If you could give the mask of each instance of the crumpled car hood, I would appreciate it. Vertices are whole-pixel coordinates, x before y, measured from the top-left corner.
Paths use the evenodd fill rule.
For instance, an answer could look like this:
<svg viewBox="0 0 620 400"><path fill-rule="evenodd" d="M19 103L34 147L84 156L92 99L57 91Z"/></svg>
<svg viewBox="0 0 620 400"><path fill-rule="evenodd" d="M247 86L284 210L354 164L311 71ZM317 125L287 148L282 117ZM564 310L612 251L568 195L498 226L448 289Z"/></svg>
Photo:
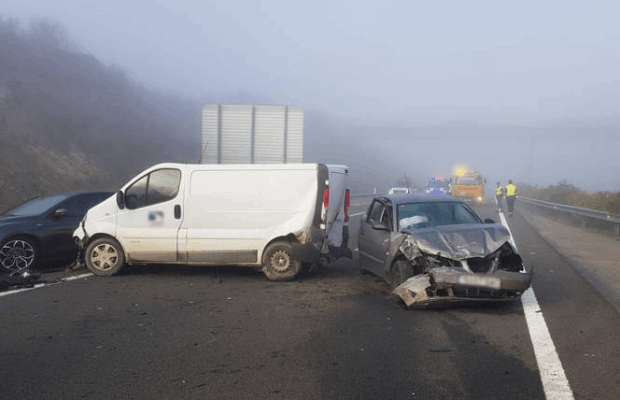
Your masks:
<svg viewBox="0 0 620 400"><path fill-rule="evenodd" d="M412 259L422 253L437 255L459 261L469 258L478 257L484 257L498 250L502 245L510 240L510 234L507 228L501 224L465 224L461 225L454 225L440 226L416 230L407 230L402 232L408 234L400 247L407 258Z"/></svg>

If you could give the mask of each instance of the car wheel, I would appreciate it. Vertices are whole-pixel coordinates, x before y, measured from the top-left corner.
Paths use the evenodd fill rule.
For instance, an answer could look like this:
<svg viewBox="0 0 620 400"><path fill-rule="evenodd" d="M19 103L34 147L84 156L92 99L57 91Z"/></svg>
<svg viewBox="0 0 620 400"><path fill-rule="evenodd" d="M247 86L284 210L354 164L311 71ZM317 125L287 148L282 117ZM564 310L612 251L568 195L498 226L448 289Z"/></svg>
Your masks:
<svg viewBox="0 0 620 400"><path fill-rule="evenodd" d="M414 275L414 271L412 266L409 261L403 260L399 260L392 266L391 277L391 286L393 290L395 288L405 281L410 277Z"/></svg>
<svg viewBox="0 0 620 400"><path fill-rule="evenodd" d="M289 281L295 279L299 274L302 268L302 263L291 258L291 243L283 241L270 244L266 249L263 255L262 271L266 275L268 279L276 281Z"/></svg>
<svg viewBox="0 0 620 400"><path fill-rule="evenodd" d="M87 267L93 274L100 276L110 276L116 274L125 265L125 259L123 249L117 241L111 238L104 238L106 237L93 240L86 248L84 259Z"/></svg>
<svg viewBox="0 0 620 400"><path fill-rule="evenodd" d="M32 239L20 237L9 239L0 246L0 269L9 273L18 273L34 267L38 259L38 249L35 242Z"/></svg>

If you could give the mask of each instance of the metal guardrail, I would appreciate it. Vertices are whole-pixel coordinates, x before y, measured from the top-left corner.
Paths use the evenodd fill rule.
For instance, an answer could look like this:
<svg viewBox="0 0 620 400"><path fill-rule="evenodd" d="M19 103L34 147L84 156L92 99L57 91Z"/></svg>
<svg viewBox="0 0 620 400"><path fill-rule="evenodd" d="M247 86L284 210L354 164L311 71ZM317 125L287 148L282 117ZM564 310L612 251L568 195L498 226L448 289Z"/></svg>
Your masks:
<svg viewBox="0 0 620 400"><path fill-rule="evenodd" d="M534 209L542 213L584 228L591 228L611 233L616 237L620 237L620 215L596 210L554 203L523 197L517 198L517 204L527 208Z"/></svg>

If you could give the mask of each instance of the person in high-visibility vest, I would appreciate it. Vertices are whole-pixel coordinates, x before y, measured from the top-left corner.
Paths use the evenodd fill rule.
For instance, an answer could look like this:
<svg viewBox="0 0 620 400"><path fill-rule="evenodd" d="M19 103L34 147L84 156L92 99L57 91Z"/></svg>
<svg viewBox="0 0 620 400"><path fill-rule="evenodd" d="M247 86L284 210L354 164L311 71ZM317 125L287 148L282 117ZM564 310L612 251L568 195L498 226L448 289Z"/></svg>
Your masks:
<svg viewBox="0 0 620 400"><path fill-rule="evenodd" d="M502 212L502 199L504 196L505 189L501 186L500 182L497 182L496 193L496 202L498 209L498 211Z"/></svg>
<svg viewBox="0 0 620 400"><path fill-rule="evenodd" d="M506 200L508 208L508 215L512 217L514 206L515 201L517 194L517 186L513 184L512 180L507 181L509 182L505 189L506 191Z"/></svg>

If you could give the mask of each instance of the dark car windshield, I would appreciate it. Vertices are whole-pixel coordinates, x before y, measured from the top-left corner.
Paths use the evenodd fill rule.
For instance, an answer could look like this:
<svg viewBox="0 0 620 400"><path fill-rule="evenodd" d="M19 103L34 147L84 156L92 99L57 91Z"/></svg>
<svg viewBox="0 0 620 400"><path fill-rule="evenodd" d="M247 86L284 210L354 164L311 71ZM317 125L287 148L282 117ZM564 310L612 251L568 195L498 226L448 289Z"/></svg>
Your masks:
<svg viewBox="0 0 620 400"><path fill-rule="evenodd" d="M57 194L52 196L39 197L28 201L16 207L5 212L4 214L7 215L23 216L28 215L37 215L42 213L71 196L70 194Z"/></svg>
<svg viewBox="0 0 620 400"><path fill-rule="evenodd" d="M473 224L481 222L479 218L464 204L457 202L419 202L417 203L399 204L397 207L399 230L408 229L421 229L434 226L462 224Z"/></svg>

